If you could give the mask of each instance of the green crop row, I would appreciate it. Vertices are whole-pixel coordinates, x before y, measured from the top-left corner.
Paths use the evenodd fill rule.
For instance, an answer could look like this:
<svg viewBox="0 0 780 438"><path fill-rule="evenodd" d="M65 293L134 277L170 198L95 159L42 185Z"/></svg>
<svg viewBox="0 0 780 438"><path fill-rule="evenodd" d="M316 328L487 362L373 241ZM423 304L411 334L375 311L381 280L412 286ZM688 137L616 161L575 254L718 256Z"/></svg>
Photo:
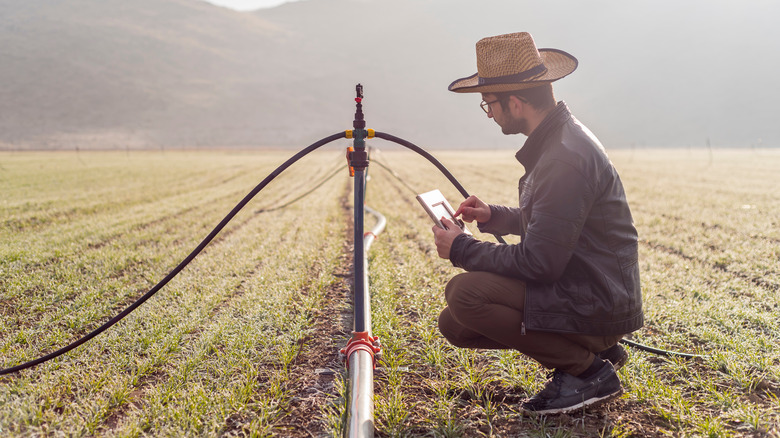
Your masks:
<svg viewBox="0 0 780 438"><path fill-rule="evenodd" d="M626 187L639 233L646 326L632 335L631 340L663 349L701 355L694 359L659 356L630 347L631 360L619 373L627 392L612 404L568 416L529 416L519 411L519 401L541 389L546 371L513 351L471 351L452 347L440 335L436 326L446 281L459 271L437 256L429 220L413 196L439 187L456 207L462 196L431 164L415 154L389 147L372 151L366 203L386 216L389 225L370 249L369 269L373 332L382 339L383 350L375 377L375 413L378 436L775 436L780 426L780 254L778 178L780 155L776 151L626 150L610 152ZM94 340L52 361L11 376L0 377L0 434L15 436L322 436L342 434L346 424L346 373L338 355L351 331L350 288L352 191L341 152L325 150L301 160L263 190L182 273L136 311ZM147 291L189 253L246 193L291 154L283 152L169 152L11 153L0 155L0 367L12 366L58 348L97 327ZM524 171L510 151L434 153L470 192L491 203L517 204L517 181ZM494 240L472 228L479 239Z"/></svg>

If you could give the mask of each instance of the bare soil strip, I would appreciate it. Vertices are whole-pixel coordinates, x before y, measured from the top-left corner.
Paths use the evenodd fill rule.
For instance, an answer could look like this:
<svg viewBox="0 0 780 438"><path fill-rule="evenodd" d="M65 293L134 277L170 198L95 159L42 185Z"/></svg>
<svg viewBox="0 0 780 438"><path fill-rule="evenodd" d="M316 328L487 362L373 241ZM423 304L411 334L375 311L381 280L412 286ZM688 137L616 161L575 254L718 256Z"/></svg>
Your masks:
<svg viewBox="0 0 780 438"><path fill-rule="evenodd" d="M324 419L324 410L328 405L337 402L338 393L335 386L338 375L345 372L344 363L338 351L345 346L352 330L353 252L353 230L352 209L348 202L351 185L345 185L345 191L340 200L342 214L343 240L340 268L334 275L339 279L327 289L322 310L315 317L313 335L301 341L303 345L301 352L291 366L291 374L296 379L288 383L293 395L287 415L277 425L280 435L294 437L304 437L325 436L329 434Z"/></svg>

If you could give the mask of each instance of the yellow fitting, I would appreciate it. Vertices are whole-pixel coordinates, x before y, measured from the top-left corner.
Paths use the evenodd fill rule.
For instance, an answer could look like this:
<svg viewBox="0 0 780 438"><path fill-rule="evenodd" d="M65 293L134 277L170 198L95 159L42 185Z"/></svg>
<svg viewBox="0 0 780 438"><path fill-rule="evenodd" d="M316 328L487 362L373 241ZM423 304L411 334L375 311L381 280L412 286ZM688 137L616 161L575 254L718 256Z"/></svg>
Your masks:
<svg viewBox="0 0 780 438"><path fill-rule="evenodd" d="M375 130L371 129L367 129L367 138L374 138L375 136ZM347 130L346 132L345 130L346 138L351 140L354 136L353 130Z"/></svg>

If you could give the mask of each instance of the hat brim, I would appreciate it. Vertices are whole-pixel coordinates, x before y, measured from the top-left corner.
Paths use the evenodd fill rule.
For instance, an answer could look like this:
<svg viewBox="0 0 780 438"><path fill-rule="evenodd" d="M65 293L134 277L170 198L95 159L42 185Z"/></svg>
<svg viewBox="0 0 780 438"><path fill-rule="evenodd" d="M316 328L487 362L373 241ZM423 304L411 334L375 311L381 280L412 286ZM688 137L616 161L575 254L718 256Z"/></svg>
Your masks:
<svg viewBox="0 0 780 438"><path fill-rule="evenodd" d="M455 80L449 85L448 90L459 93L492 92L500 92L511 91L530 88L558 80L572 73L578 67L578 62L575 57L561 50L555 49L538 49L539 53L543 60L544 65L547 69L545 73L527 80L512 83L490 84L480 84L480 80L478 72L471 76Z"/></svg>

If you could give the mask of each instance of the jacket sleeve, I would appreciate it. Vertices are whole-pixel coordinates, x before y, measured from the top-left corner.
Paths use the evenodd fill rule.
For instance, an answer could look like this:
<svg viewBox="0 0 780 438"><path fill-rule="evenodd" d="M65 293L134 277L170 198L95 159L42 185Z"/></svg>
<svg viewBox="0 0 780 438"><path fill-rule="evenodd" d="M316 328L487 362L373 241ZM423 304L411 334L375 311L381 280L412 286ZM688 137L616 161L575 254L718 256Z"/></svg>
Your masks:
<svg viewBox="0 0 780 438"><path fill-rule="evenodd" d="M477 223L478 227L481 232L499 235L503 235L512 234L517 235L521 234L521 216L520 209L490 204L491 216L489 221L484 223Z"/></svg>
<svg viewBox="0 0 780 438"><path fill-rule="evenodd" d="M594 199L593 189L594 185L579 169L566 162L551 160L543 165L539 162L530 205L522 207L531 210L528 226L523 239L520 243L508 245L481 241L466 235L457 236L451 248L450 259L453 265L469 271L486 271L530 281L549 283L557 281L563 273L571 257Z"/></svg>

